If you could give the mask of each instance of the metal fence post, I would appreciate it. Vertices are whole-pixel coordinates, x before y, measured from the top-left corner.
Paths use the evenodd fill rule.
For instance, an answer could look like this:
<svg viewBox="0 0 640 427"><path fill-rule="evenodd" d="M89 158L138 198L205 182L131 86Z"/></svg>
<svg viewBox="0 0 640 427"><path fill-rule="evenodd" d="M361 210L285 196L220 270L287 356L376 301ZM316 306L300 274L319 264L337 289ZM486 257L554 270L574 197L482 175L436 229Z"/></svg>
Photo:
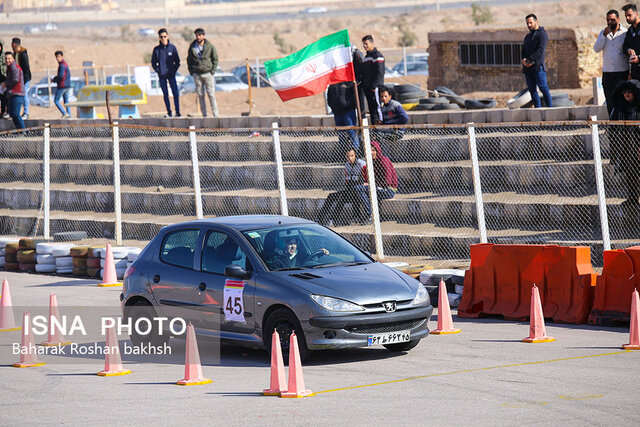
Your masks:
<svg viewBox="0 0 640 427"><path fill-rule="evenodd" d="M50 239L50 127L49 123L45 123L43 133L43 182L44 186L43 191L43 210L44 214L43 227L43 235L45 239Z"/></svg>
<svg viewBox="0 0 640 427"><path fill-rule="evenodd" d="M475 130L474 123L468 123L467 127L469 146L469 150L472 163L472 173L474 189L478 227L480 234L480 239L481 243L487 243L487 234L484 210L479 167Z"/></svg>
<svg viewBox="0 0 640 427"><path fill-rule="evenodd" d="M47 87L48 93L49 107L53 107L53 98L52 91L50 70L47 67L46 71L47 79ZM37 92L35 95L37 96ZM28 96L28 94L25 95Z"/></svg>
<svg viewBox="0 0 640 427"><path fill-rule="evenodd" d="M192 169L194 192L196 215L198 219L203 219L203 210L200 179L198 155L196 137L195 126L190 126L189 136L191 153Z"/></svg>
<svg viewBox="0 0 640 427"><path fill-rule="evenodd" d="M256 57L255 59L256 73L256 87L259 88L261 87L261 81L260 66L259 57Z"/></svg>
<svg viewBox="0 0 640 427"><path fill-rule="evenodd" d="M377 196L377 186L376 186L371 147L370 137L367 118L363 118L363 134L365 154L365 159L367 166L367 177L369 186L371 213L374 227L374 236L376 253L379 260L383 260L384 256L383 241L380 223L379 208Z"/></svg>
<svg viewBox="0 0 640 427"><path fill-rule="evenodd" d="M603 243L603 250L611 250L611 246L609 229L608 216L606 202L601 153L597 121L597 116L591 116L590 119L592 121L591 128L591 132L593 148L593 152L598 199L599 210Z"/></svg>
<svg viewBox="0 0 640 427"><path fill-rule="evenodd" d="M114 202L115 224L115 238L117 246L122 244L122 224L121 201L120 172L119 140L119 133L118 122L113 122L112 130L113 144L113 170L114 192Z"/></svg>
<svg viewBox="0 0 640 427"><path fill-rule="evenodd" d="M276 162L277 174L277 180L278 184L280 201L281 211L281 215L288 216L288 206L287 202L285 182L284 177L283 165L280 141L279 137L278 122L272 123L273 132L274 154Z"/></svg>

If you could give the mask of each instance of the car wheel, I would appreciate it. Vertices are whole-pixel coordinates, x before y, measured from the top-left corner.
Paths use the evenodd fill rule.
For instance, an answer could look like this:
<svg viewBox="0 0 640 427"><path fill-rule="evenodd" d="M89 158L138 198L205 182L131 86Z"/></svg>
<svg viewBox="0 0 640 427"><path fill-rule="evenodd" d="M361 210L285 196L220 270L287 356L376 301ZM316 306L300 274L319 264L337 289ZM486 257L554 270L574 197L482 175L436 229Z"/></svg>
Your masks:
<svg viewBox="0 0 640 427"><path fill-rule="evenodd" d="M156 317L156 313L152 305L146 301L137 301L129 308L127 317L131 319L131 324L132 328L130 336L132 343L136 346L151 344L153 346L161 346L166 343L167 343L170 337L168 333L164 333L161 335L158 330L158 324L152 320ZM141 318L148 318L151 322L152 328L149 334L143 335L139 334L135 327L136 321Z"/></svg>
<svg viewBox="0 0 640 427"><path fill-rule="evenodd" d="M286 365L288 363L290 344L290 337L293 331L296 333L298 345L301 361L305 361L309 357L310 353L307 347L303 331L298 320L294 314L289 309L280 308L271 313L266 321L264 333L265 333L264 340L265 346L270 353L271 349L271 342L273 331L276 329L279 335L283 359Z"/></svg>
<svg viewBox="0 0 640 427"><path fill-rule="evenodd" d="M416 340L412 340L407 342L394 344L390 344L382 345L388 350L394 352L399 352L408 351L412 349L417 346L420 340L418 339Z"/></svg>

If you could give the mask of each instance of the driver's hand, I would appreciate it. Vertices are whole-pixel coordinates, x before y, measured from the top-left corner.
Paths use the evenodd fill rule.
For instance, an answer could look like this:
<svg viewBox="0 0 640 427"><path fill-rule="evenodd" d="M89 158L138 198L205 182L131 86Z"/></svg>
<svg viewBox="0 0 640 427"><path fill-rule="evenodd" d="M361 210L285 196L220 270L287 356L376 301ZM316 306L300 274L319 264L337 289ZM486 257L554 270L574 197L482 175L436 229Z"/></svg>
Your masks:
<svg viewBox="0 0 640 427"><path fill-rule="evenodd" d="M329 255L330 254L329 250L328 250L325 248L324 248L319 249L323 252L324 252L325 255Z"/></svg>

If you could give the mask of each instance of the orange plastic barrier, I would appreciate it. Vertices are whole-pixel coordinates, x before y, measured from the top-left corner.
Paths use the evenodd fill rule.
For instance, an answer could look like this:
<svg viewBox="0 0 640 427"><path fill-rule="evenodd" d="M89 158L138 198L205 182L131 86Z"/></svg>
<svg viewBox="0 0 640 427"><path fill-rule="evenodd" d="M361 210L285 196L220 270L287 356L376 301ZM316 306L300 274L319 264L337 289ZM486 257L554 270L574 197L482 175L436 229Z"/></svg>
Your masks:
<svg viewBox="0 0 640 427"><path fill-rule="evenodd" d="M614 250L604 251L603 257L604 265L602 274L598 277L593 306L588 322L594 325L610 325L615 322L629 322L631 298L634 289L640 290L640 246L634 246L623 250Z"/></svg>
<svg viewBox="0 0 640 427"><path fill-rule="evenodd" d="M471 246L471 265L465 276L464 291L458 310L458 317L478 317L485 314L498 314L509 320L525 320L529 318L532 287L534 283L539 289L544 316L558 322L579 324L587 321L593 301L593 288L596 278L591 265L589 247L563 247L555 245L508 245L479 244Z"/></svg>

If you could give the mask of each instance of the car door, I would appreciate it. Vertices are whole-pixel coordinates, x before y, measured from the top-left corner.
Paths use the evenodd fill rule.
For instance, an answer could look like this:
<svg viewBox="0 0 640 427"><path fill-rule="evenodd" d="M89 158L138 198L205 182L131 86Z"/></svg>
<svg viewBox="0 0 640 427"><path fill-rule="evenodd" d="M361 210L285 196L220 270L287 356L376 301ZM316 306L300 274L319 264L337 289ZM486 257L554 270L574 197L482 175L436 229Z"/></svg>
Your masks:
<svg viewBox="0 0 640 427"><path fill-rule="evenodd" d="M204 298L208 304L216 304L219 308L218 325L214 324L214 317L200 319L205 324L209 324L209 329L215 329L219 327L221 331L240 333L252 333L255 329L254 304L255 286L254 275L247 279L242 280L225 276L224 271L228 265L238 265L247 271L252 272L253 268L246 255L247 249L237 237L221 230L211 229L206 231L201 253L201 262L199 275L201 287L205 287L205 294Z"/></svg>
<svg viewBox="0 0 640 427"><path fill-rule="evenodd" d="M168 231L161 244L157 262L153 263L149 276L151 280L151 291L162 313L170 318L181 317L187 322L195 322L199 320L201 300L198 287L199 283L196 269L196 257L200 233L199 228L187 228Z"/></svg>

